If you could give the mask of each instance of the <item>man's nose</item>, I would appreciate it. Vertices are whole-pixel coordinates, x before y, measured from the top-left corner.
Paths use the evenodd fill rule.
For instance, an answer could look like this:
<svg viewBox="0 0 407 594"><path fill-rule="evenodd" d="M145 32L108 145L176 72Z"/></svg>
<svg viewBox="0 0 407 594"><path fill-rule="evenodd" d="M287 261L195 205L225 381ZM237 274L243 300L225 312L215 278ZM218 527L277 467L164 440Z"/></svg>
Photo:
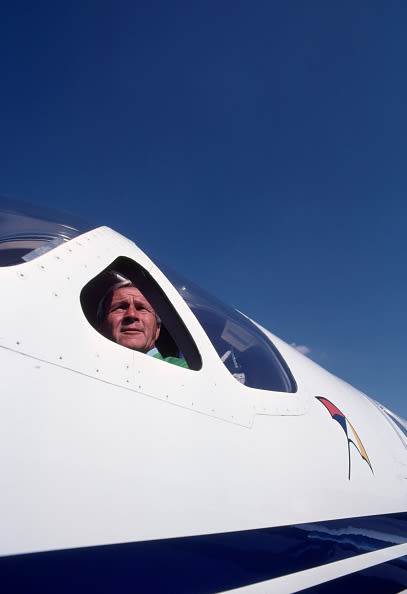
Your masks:
<svg viewBox="0 0 407 594"><path fill-rule="evenodd" d="M130 304L127 309L125 317L134 318L138 318L138 311L136 307L132 304Z"/></svg>

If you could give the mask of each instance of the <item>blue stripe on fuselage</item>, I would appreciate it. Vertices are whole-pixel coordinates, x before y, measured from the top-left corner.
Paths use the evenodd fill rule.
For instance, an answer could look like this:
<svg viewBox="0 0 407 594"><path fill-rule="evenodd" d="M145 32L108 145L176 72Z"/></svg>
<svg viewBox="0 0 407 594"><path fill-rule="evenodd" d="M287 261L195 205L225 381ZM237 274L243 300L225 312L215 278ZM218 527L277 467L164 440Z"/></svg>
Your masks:
<svg viewBox="0 0 407 594"><path fill-rule="evenodd" d="M337 520L263 529L92 547L11 556L0 558L0 591L9 594L25 592L58 593L152 592L178 593L211 593L248 585L384 548L407 541L407 513L394 514Z"/></svg>
<svg viewBox="0 0 407 594"><path fill-rule="evenodd" d="M342 594L346 592L352 593L357 592L365 592L369 594L394 594L398 593L407 586L407 556L404 556L351 574L325 582L316 586L302 590L303 594Z"/></svg>

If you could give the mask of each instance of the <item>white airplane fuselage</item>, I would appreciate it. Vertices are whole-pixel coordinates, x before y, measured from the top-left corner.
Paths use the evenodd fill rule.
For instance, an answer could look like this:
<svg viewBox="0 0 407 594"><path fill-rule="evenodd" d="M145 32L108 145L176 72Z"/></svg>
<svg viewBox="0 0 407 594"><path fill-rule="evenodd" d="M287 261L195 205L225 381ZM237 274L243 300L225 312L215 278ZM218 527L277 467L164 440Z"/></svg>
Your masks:
<svg viewBox="0 0 407 594"><path fill-rule="evenodd" d="M143 544L151 563L150 582L145 576L134 591L155 591L169 565L169 576L191 564L196 546L207 548L201 576L184 578L188 585L167 581L168 591L219 591L242 587L264 592L295 591L365 569L407 556L407 431L401 420L264 329L290 371L297 387L292 393L246 387L228 371L193 312L164 274L135 244L105 226L91 230L29 261L0 268L2 292L0 354L2 374L0 429L1 479L0 584L3 570L9 588L14 574L4 560L23 563L56 551L113 551L113 545L134 546L133 564ZM199 370L185 369L107 341L86 319L79 298L84 287L120 256L136 262L154 279L186 326L202 358ZM369 545L352 554L353 563L360 555L360 564L350 568L349 554L316 555L315 563L295 564L294 540L289 542L293 530L308 540L301 551L317 550L324 537L326 543L345 539L372 538ZM228 542L232 551L245 549L246 568L236 572L241 578L215 577ZM250 577L250 556L260 557L261 544L247 544L256 537L270 542L270 561ZM288 569L267 570L284 551ZM30 564L30 584L43 584ZM185 552L185 557L171 557L173 550ZM163 553L152 552L154 543ZM222 568L222 576L234 573Z"/></svg>

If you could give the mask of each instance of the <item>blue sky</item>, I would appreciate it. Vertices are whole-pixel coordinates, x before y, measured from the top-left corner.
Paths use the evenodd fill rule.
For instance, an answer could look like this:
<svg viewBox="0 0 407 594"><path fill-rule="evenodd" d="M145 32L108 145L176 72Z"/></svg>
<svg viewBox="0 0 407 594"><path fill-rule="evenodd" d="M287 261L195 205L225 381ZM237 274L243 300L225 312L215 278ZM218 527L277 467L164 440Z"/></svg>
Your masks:
<svg viewBox="0 0 407 594"><path fill-rule="evenodd" d="M0 193L62 208L124 233L146 250L270 329L289 343L308 346L312 359L407 418L405 297L407 117L406 40L407 4L401 1L256 1L154 2L108 1L34 2L18 1L3 7L0 25L1 75L0 116Z"/></svg>

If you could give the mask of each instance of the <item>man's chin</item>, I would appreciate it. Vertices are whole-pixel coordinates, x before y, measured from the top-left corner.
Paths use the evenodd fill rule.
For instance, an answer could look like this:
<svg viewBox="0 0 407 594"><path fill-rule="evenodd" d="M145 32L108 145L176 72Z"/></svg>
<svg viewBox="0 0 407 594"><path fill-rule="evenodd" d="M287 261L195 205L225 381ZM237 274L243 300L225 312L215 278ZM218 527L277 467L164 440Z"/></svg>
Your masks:
<svg viewBox="0 0 407 594"><path fill-rule="evenodd" d="M121 337L120 341L118 341L118 344L125 347L142 352L144 352L145 348L145 346L142 342L131 337Z"/></svg>

